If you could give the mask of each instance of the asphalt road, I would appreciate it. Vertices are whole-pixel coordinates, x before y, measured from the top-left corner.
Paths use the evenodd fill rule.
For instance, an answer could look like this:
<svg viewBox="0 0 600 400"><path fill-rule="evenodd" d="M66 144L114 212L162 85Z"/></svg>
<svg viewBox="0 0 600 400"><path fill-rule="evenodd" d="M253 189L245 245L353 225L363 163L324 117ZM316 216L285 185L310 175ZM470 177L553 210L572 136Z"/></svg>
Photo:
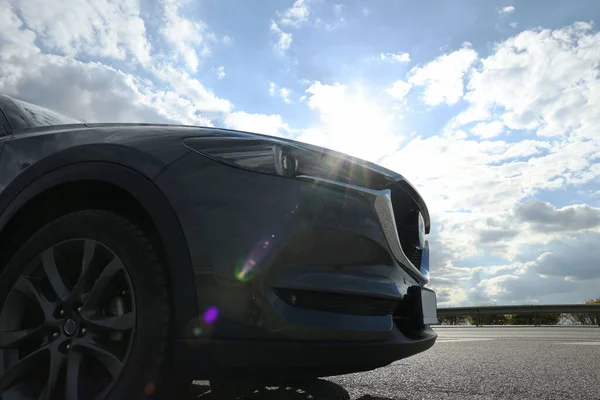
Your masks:
<svg viewBox="0 0 600 400"><path fill-rule="evenodd" d="M242 398L257 400L342 400L469 399L583 399L600 400L600 327L438 327L439 338L434 347L423 353L370 372L334 377L315 382L305 387L262 388ZM200 382L190 399L215 399L204 382Z"/></svg>

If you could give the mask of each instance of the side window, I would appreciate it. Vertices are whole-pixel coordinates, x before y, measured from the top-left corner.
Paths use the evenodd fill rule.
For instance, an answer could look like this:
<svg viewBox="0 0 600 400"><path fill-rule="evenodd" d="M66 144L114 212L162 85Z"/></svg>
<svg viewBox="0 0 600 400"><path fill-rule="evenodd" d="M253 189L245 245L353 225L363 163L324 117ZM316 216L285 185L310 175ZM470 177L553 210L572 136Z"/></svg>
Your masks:
<svg viewBox="0 0 600 400"><path fill-rule="evenodd" d="M21 118L23 118L30 122L32 126L36 127L67 124L76 124L81 122L76 120L39 106L19 100L13 99L14 103L19 106L21 114Z"/></svg>

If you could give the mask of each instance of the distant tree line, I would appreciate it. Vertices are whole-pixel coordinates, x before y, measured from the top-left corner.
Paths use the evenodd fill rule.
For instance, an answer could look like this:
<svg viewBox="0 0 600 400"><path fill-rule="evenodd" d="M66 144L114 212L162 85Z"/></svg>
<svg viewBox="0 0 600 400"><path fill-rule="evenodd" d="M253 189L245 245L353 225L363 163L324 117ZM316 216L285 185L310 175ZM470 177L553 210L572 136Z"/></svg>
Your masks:
<svg viewBox="0 0 600 400"><path fill-rule="evenodd" d="M442 316L438 317L440 324L449 325L462 325L468 323L472 325L533 325L537 324L546 325L556 325L560 323L562 315L560 314L538 314L536 322L534 314L526 314L522 315L518 314L489 314L487 315L481 315L478 321L476 316L456 316L446 317Z"/></svg>
<svg viewBox="0 0 600 400"><path fill-rule="evenodd" d="M600 322L599 322L596 314L590 313L581 313L579 314L568 314L568 318L572 323L576 323L584 325L598 325ZM585 302L585 304L600 304L600 297L595 299L591 299Z"/></svg>
<svg viewBox="0 0 600 400"><path fill-rule="evenodd" d="M542 325L556 325L562 322L585 325L598 325L598 320L596 314L592 313L560 314L558 313L538 313L536 322L536 315L532 314L497 314L481 315L478 322L476 316L451 316L447 317L443 316L438 317L440 324L449 325L462 325L468 323L472 325L535 325L536 323ZM587 300L584 304L600 304L600 298Z"/></svg>

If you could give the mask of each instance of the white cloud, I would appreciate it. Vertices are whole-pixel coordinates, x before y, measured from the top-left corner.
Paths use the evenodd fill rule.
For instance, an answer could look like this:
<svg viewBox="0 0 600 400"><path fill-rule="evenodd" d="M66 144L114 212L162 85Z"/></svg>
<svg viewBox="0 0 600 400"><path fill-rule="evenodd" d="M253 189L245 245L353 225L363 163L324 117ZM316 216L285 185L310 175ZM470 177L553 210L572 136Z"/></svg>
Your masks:
<svg viewBox="0 0 600 400"><path fill-rule="evenodd" d="M400 123L391 107L378 101L376 97L370 94L367 89L358 85L349 86L337 83L331 85L315 82L306 90L308 107L318 114L320 123L301 132L297 139L303 141L337 150L372 161L379 159L386 152L392 152L398 148L403 139Z"/></svg>
<svg viewBox="0 0 600 400"><path fill-rule="evenodd" d="M546 250L532 261L509 266L500 273L495 272L488 268L479 268L479 274L471 274L469 284L473 286L467 290L468 300L471 304L482 304L492 301L502 304L537 302L546 303L579 303L589 299L597 297L597 289L600 284L600 269L596 266L600 256L599 247L595 245L600 239L600 234L592 233L564 237L559 240L549 243Z"/></svg>
<svg viewBox="0 0 600 400"><path fill-rule="evenodd" d="M513 6L506 6L499 10L500 15L501 14L510 14L515 12L515 7Z"/></svg>
<svg viewBox="0 0 600 400"><path fill-rule="evenodd" d="M205 40L205 36L208 32L206 25L200 20L193 21L181 15L181 2L177 0L162 0L163 10L164 25L161 31L164 37L176 51L177 55L183 59L190 70L196 72L198 68L200 55L207 56L210 52Z"/></svg>
<svg viewBox="0 0 600 400"><path fill-rule="evenodd" d="M134 122L179 123L197 125L212 125L211 120L203 115L202 111L189 99L169 90L160 89L148 82L99 63L82 63L71 58L38 54L37 56L18 60L12 59L10 65L4 64L5 60L0 56L0 60L3 64L2 70L16 71L15 79L0 78L0 91L56 110L63 113L88 122Z"/></svg>
<svg viewBox="0 0 600 400"><path fill-rule="evenodd" d="M217 79L222 80L226 75L225 71L224 66L218 66L216 70Z"/></svg>
<svg viewBox="0 0 600 400"><path fill-rule="evenodd" d="M223 43L227 45L227 44L231 44L232 43L232 39L229 36L225 35L224 37L223 35L222 41Z"/></svg>
<svg viewBox="0 0 600 400"><path fill-rule="evenodd" d="M519 23L517 22L510 22L509 25L511 28L517 28L519 25Z"/></svg>
<svg viewBox="0 0 600 400"><path fill-rule="evenodd" d="M537 200L531 200L520 204L515 207L515 215L518 220L523 223L528 223L533 230L540 232L581 231L600 227L600 208L591 207L585 204L566 206L558 209L550 203Z"/></svg>
<svg viewBox="0 0 600 400"><path fill-rule="evenodd" d="M505 125L510 129L535 129L538 136L545 137L565 136L571 133L592 139L597 138L597 127L600 122L600 115L597 111L600 104L600 82L597 76L597 66L600 61L600 56L596 50L600 45L600 33L591 34L592 25L587 23L577 23L571 26L556 30L533 30L525 31L497 45L495 53L481 61L481 68L474 72L468 84L468 92L465 98L472 106L465 112L475 114L470 118L461 118L461 124L479 120L478 116L471 110L483 110L497 113Z"/></svg>
<svg viewBox="0 0 600 400"><path fill-rule="evenodd" d="M319 27L323 27L326 31L331 32L339 28L344 25L345 25L346 21L344 17L342 16L330 21L325 21L320 18L316 18L314 22L315 22L315 26Z"/></svg>
<svg viewBox="0 0 600 400"><path fill-rule="evenodd" d="M559 208L538 199L523 203L524 199L534 199L544 191L568 191L600 181L600 137L596 131L600 123L600 78L598 74L600 33L593 33L591 24L577 23L557 30L528 30L497 44L491 56L470 63L477 66L467 76L465 100L469 108L450 121L441 136L417 137L396 153L383 160L383 164L402 173L410 180L417 183L431 210L434 230L432 234L436 270L431 275L451 276L457 284L440 288L455 291L451 301L523 301L525 296L515 288L535 287L530 299L553 301L543 293L565 281L562 277L542 278L550 272L530 272L527 263L519 262L525 251L534 252L536 248L552 249L578 232L600 231L597 221L598 209L584 204ZM480 277L473 268L456 269L462 262L457 255L467 257L494 254L513 263L511 267L491 274L489 267L482 267ZM559 293L565 299L578 297L576 286L570 286ZM496 139L506 130L510 130L511 142ZM530 130L538 139L524 139L524 131ZM463 130L469 130L476 137L466 137ZM462 80L456 93L463 93ZM581 274L590 272L588 263Z"/></svg>
<svg viewBox="0 0 600 400"><path fill-rule="evenodd" d="M282 25L286 25L293 26L297 27L308 21L309 16L310 12L308 6L308 0L296 0L291 7L287 9L281 14L280 23Z"/></svg>
<svg viewBox="0 0 600 400"><path fill-rule="evenodd" d="M286 104L290 104L291 103L291 99L289 97L291 93L291 90L283 87L281 89L280 87L279 93L281 97Z"/></svg>
<svg viewBox="0 0 600 400"><path fill-rule="evenodd" d="M17 68L13 67L11 60L19 61L23 59L35 58L40 53L40 49L35 45L36 35L33 31L27 28L19 18L10 5L5 1L0 0L0 8L6 12L0 13L0 34L2 38L0 42L1 47L0 56L2 63L0 63L0 77L5 85L18 81L23 72L21 68Z"/></svg>
<svg viewBox="0 0 600 400"><path fill-rule="evenodd" d="M311 10L311 5L321 6L321 10L316 11L323 11L327 14L329 14L329 8L326 12L323 7L328 4L322 2L311 0L296 0L289 8L281 12L277 11L277 22L276 27L278 31L271 24L271 30L276 31L280 36L283 43L291 42L291 34L281 30L281 27L286 30L293 29L298 29L308 24L310 24L316 27L321 27L330 32L335 30L345 24L344 11L344 4L332 4L333 18L329 19L318 17L313 17L313 15L318 13Z"/></svg>
<svg viewBox="0 0 600 400"><path fill-rule="evenodd" d="M575 235L569 237L561 242L552 243L550 250L538 257L534 263L528 265L528 269L533 270L539 274L564 278L568 277L575 281L579 280L600 279L600 268L598 268L598 262L600 259L600 246L597 245L600 239L600 234L599 232L585 234Z"/></svg>
<svg viewBox="0 0 600 400"><path fill-rule="evenodd" d="M198 80L190 76L187 72L177 69L172 66L167 66L157 69L152 72L158 77L174 91L178 94L184 96L193 101L196 107L201 110L208 113L215 113L228 112L232 110L233 106L228 100L219 98L213 92L209 90Z"/></svg>
<svg viewBox="0 0 600 400"><path fill-rule="evenodd" d="M239 111L228 114L225 119L224 122L228 128L258 133L274 136L288 136L292 131L290 127L283 121L280 115L270 114L272 115L246 113L246 112Z"/></svg>
<svg viewBox="0 0 600 400"><path fill-rule="evenodd" d="M169 122L202 125L223 122L224 126L278 136L293 137L384 164L417 184L432 213L432 286L437 288L441 305L481 301L567 301L596 292L600 283L597 271L600 203L557 206L546 201L545 192L581 192L580 196L597 196L600 173L600 114L599 52L600 36L589 22L552 30L527 30L494 46L489 56L479 59L469 45L412 69L405 80L395 81L384 94L356 83L334 84L306 81L308 87L300 98L317 117L303 130L292 129L278 114L259 114L236 110L231 102L213 93L191 72L198 69L212 34L202 22L186 18L179 3L165 2L157 31L165 36L188 70L183 70L152 50L137 2L116 3L107 0L71 8L58 4L44 16L31 11L37 2L0 2L0 91L88 121ZM424 137L406 130L396 107L413 86L422 87L425 104L454 104L462 99L467 109L451 120L439 135ZM507 260L504 265L466 267L460 257L478 256L485 260L491 253ZM271 28L276 37L275 52L285 54L293 40L274 21ZM289 101L293 93L271 81L268 92ZM408 63L410 55L384 53L381 59ZM73 24L71 20L86 21L85 27ZM219 76L222 67L211 70ZM297 28L292 22L286 30ZM39 3L41 11L49 6Z"/></svg>
<svg viewBox="0 0 600 400"><path fill-rule="evenodd" d="M273 47L273 51L277 54L282 55L288 50L292 43L292 33L287 33L281 30L278 25L275 21L271 21L270 31L275 34L276 38L276 42Z"/></svg>
<svg viewBox="0 0 600 400"><path fill-rule="evenodd" d="M435 136L426 139L420 138L414 139L402 149L382 161L385 166L400 172L413 182L418 184L434 216L435 224L444 228L439 234L440 243L452 254L460 254L464 257L472 256L482 249L480 231L489 229L485 222L490 216L505 221L512 207L526 197L535 195L542 190L556 190L562 187L567 179L574 183L588 183L600 176L600 168L592 167L587 160L600 152L599 143L582 143L578 142L555 144L531 140L512 143L501 141L483 141ZM528 234L522 229L522 234L504 241L501 247L496 245L489 250L504 258L515 259L519 253L522 245L544 243L556 237L547 232ZM503 229L514 228L510 224Z"/></svg>
<svg viewBox="0 0 600 400"><path fill-rule="evenodd" d="M148 79L144 79L98 62L81 62L72 57L42 53L36 42L36 33L24 27L17 13L0 0L0 8L7 11L0 14L0 92L19 97L90 122L173 122L198 125L211 125L213 120L221 113L231 111L231 103L216 96L195 79L171 66L148 67L151 74L161 80L160 88Z"/></svg>
<svg viewBox="0 0 600 400"><path fill-rule="evenodd" d="M429 105L437 105L442 103L453 104L459 101L462 97L464 93L464 85L463 81L466 74L477 59L477 53L469 47L464 47L459 50L441 56L422 67L415 67L410 71L408 82L415 86L424 86L423 101Z"/></svg>
<svg viewBox="0 0 600 400"><path fill-rule="evenodd" d="M139 2L134 0L117 1L109 0L98 1L93 3L77 2L70 0L31 0L25 1L11 0L10 3L18 13L27 27L36 32L36 38L48 49L69 56L76 56L81 54L125 60L130 58L144 65L149 63L151 58L150 52L151 47L146 38L146 30L144 22L140 15ZM5 3L2 7L2 12L6 17L9 5Z"/></svg>
<svg viewBox="0 0 600 400"><path fill-rule="evenodd" d="M397 100L401 100L407 95L410 90L412 86L411 84L401 80L397 80L399 81L394 82L391 87L385 91L392 97Z"/></svg>
<svg viewBox="0 0 600 400"><path fill-rule="evenodd" d="M481 122L476 125L472 128L471 127L471 132L475 135L485 139L489 139L497 136L504 132L504 124L499 121L493 121L491 122Z"/></svg>
<svg viewBox="0 0 600 400"><path fill-rule="evenodd" d="M402 52L404 53L380 53L380 59L383 60L391 60L402 63L408 63L411 61L410 54L406 52Z"/></svg>
<svg viewBox="0 0 600 400"><path fill-rule="evenodd" d="M483 229L478 232L479 236L479 241L484 244L489 243L494 243L513 238L518 235L519 231L515 229L500 229L494 228L496 229Z"/></svg>
<svg viewBox="0 0 600 400"><path fill-rule="evenodd" d="M167 65L152 67L149 71L162 82L160 88L147 79L143 79L97 62L80 62L71 57L43 54L36 45L34 32L23 28L22 23L16 14L10 11L0 14L0 91L56 110L90 122L163 122L211 126L213 121L224 115L225 126L279 136L289 135L292 131L279 115L251 114L239 111L231 112L233 107L230 102L216 96L186 72Z"/></svg>
<svg viewBox="0 0 600 400"><path fill-rule="evenodd" d="M435 288L437 300L437 305L441 307L447 307L452 306L463 303L466 299L466 293L461 289L456 287L455 282L445 283L447 282L440 283L436 283L435 278L433 278L431 282L430 286Z"/></svg>

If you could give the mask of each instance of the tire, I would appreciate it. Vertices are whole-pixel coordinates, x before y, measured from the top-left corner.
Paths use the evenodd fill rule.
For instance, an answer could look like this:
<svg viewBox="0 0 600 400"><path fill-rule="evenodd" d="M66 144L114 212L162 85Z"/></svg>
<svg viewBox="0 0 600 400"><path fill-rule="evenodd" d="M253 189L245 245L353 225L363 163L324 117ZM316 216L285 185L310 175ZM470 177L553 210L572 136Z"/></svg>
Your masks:
<svg viewBox="0 0 600 400"><path fill-rule="evenodd" d="M164 271L149 240L139 228L121 216L103 210L84 210L68 214L42 227L20 248L0 275L0 399L4 390L17 393L16 397L29 398L80 400L98 396L103 399L137 399L169 397L184 385L175 386L172 373L166 375L169 346L170 304ZM15 329L25 333L25 316L18 322L8 315L41 315L44 321L38 333L15 343L9 343L5 332ZM21 361L30 371L20 375L28 385L14 385L15 363ZM24 343L39 345L39 350L23 350ZM21 307L37 307L38 311L20 311ZM25 357L40 357L26 365ZM47 376L41 366L47 364ZM51 384L52 376L58 384Z"/></svg>

